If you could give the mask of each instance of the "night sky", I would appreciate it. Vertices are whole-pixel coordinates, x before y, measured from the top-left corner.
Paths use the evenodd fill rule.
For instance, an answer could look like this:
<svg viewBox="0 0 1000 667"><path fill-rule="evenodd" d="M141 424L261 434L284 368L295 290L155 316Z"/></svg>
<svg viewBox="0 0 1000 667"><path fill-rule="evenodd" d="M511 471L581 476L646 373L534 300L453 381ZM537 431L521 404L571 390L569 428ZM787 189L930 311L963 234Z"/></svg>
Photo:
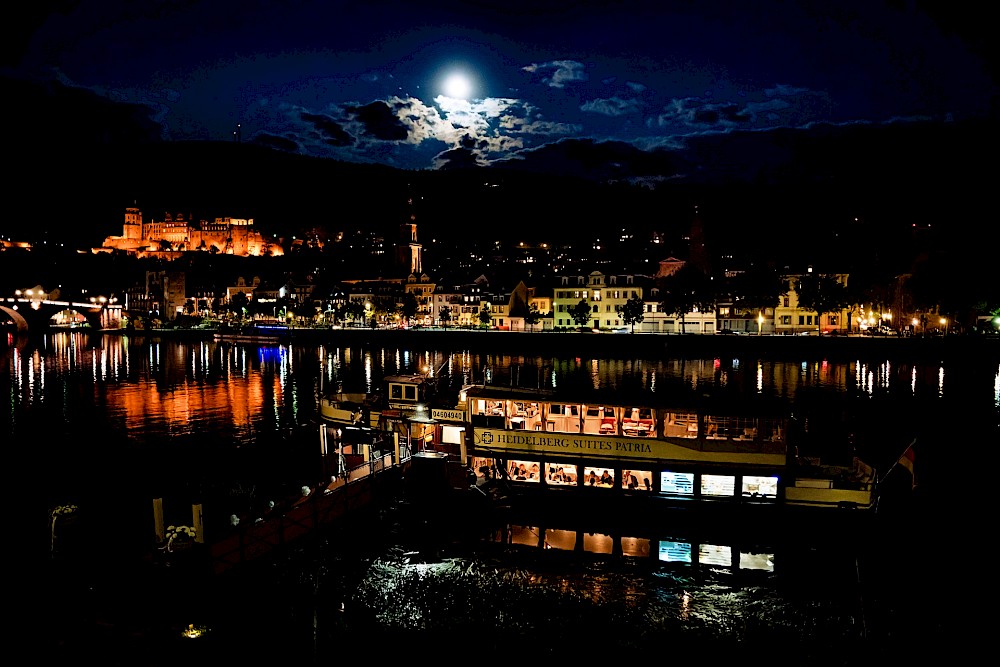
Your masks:
<svg viewBox="0 0 1000 667"><path fill-rule="evenodd" d="M641 151L668 149L682 155L695 142L706 142L794 128L944 124L995 117L996 85L986 10L967 5L946 11L936 2L843 1L834 3L784 2L584 2L500 3L480 1L342 3L313 1L49 2L8 24L2 74L6 79L53 85L116 108L163 140L236 140L268 146L292 153L421 170L524 159L548 145L572 139L622 143ZM17 107L17 94L9 94L5 104Z"/></svg>

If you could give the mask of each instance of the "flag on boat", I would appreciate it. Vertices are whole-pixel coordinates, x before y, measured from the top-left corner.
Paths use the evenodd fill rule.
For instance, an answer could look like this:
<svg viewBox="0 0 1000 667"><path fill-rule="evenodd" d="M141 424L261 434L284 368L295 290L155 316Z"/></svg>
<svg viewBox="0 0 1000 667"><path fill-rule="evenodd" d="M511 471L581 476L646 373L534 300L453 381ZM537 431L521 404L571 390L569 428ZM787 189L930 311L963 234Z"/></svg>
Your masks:
<svg viewBox="0 0 1000 667"><path fill-rule="evenodd" d="M914 443L911 443L898 459L898 463L910 473L912 480L912 487L916 488L916 482L914 464L915 457L914 456Z"/></svg>

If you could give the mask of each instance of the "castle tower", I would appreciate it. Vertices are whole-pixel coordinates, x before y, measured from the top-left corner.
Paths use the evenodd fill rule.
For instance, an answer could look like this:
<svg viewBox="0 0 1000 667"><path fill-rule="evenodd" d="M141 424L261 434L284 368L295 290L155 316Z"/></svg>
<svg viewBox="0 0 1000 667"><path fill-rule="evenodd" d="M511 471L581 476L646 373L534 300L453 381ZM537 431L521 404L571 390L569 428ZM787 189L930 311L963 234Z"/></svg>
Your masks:
<svg viewBox="0 0 1000 667"><path fill-rule="evenodd" d="M143 238L143 227L142 214L140 209L136 207L126 207L123 228L123 238L129 240L139 240Z"/></svg>

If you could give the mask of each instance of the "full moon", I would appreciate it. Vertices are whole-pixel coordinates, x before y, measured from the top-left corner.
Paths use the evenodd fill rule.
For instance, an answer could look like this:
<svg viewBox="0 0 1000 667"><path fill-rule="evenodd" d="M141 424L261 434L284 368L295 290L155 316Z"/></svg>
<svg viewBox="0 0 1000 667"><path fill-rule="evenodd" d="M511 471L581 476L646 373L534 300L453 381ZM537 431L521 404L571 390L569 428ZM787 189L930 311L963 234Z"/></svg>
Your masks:
<svg viewBox="0 0 1000 667"><path fill-rule="evenodd" d="M471 92L471 85L468 79L463 74L457 73L453 73L445 78L443 85L444 94L449 97L457 99L464 99L468 98Z"/></svg>

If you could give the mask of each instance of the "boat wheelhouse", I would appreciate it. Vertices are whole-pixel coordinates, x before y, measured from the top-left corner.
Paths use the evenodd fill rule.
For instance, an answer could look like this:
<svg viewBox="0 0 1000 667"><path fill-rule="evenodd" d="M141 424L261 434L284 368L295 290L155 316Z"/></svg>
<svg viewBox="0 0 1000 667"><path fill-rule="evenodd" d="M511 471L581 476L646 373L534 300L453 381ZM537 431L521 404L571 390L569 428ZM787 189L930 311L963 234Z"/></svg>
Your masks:
<svg viewBox="0 0 1000 667"><path fill-rule="evenodd" d="M464 470L466 456L465 413L452 407L440 405L436 378L423 374L385 376L378 390L370 393L337 393L322 397L320 402L321 438L324 453L335 450L348 459L340 464L352 465L351 457L358 457L358 461L367 461L381 453L392 453L395 463L407 462L417 454L433 455Z"/></svg>
<svg viewBox="0 0 1000 667"><path fill-rule="evenodd" d="M791 416L782 402L744 399L732 402L705 396L673 401L649 391L636 398L615 391L595 391L573 396L560 392L478 385L464 388L460 401L470 425L470 455L479 481L502 480L517 492L576 490L597 497L655 497L684 506L753 506L873 509L877 496L875 470L855 457L834 463L802 455L790 437Z"/></svg>

